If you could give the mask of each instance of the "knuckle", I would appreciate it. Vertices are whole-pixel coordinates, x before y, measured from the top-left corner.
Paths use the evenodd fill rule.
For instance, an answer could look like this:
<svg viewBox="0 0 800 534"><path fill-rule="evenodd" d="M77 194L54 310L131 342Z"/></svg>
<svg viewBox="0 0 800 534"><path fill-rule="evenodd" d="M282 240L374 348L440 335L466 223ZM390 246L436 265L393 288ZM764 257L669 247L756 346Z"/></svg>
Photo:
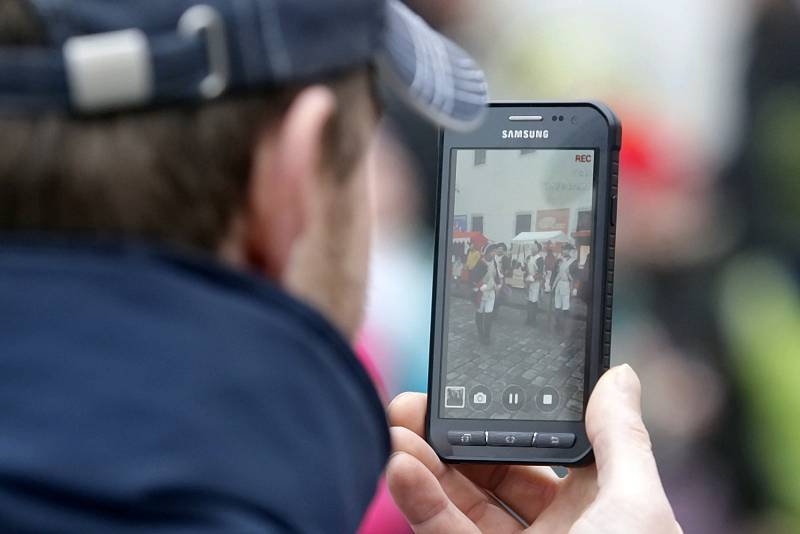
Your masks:
<svg viewBox="0 0 800 534"><path fill-rule="evenodd" d="M634 446L644 452L651 453L652 451L652 442L648 431L641 420L637 418L637 421L632 421L628 428L627 438L631 443Z"/></svg>
<svg viewBox="0 0 800 534"><path fill-rule="evenodd" d="M652 453L652 442L649 433L640 417L636 416L630 416L621 421L616 424L602 426L590 434L589 437L595 448L605 450L614 450L618 444L623 444L627 447L631 447L644 453Z"/></svg>

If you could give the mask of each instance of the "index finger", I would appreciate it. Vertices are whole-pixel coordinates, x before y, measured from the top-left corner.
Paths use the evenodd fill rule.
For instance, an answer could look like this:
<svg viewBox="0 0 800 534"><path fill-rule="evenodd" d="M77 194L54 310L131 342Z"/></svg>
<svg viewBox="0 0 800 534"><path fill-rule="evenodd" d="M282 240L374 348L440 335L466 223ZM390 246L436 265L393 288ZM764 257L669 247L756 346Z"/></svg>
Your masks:
<svg viewBox="0 0 800 534"><path fill-rule="evenodd" d="M560 483L558 478L550 468L542 467L496 464L492 465L484 464L465 464L454 467L480 487L492 493L530 523L552 502ZM398 395L388 406L388 416L391 425L404 427L425 438L425 415L427 407L427 394L409 392Z"/></svg>
<svg viewBox="0 0 800 534"><path fill-rule="evenodd" d="M422 393L412 392L406 392L400 394L392 400L387 409L390 426L401 426L411 430L421 437L425 437L425 415L427 407L427 395Z"/></svg>

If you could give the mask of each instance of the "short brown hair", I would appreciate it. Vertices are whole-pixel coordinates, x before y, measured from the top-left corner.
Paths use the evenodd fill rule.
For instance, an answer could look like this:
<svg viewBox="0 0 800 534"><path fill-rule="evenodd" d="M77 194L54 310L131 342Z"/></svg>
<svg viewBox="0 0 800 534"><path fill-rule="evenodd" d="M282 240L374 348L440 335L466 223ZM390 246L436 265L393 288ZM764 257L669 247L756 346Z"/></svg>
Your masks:
<svg viewBox="0 0 800 534"><path fill-rule="evenodd" d="M270 89L254 94L232 96L213 103L169 107L88 118L53 114L34 117L0 118L0 231L70 232L96 236L118 236L167 242L214 251L228 232L233 215L243 207L250 173L252 149L262 129L280 120L303 85ZM367 141L355 135L353 115L359 100L370 100L367 67L342 72L320 81L332 88L339 102L338 111L325 130L326 162L337 177L347 175L363 151ZM36 45L44 41L44 35L24 0L0 0L0 46Z"/></svg>

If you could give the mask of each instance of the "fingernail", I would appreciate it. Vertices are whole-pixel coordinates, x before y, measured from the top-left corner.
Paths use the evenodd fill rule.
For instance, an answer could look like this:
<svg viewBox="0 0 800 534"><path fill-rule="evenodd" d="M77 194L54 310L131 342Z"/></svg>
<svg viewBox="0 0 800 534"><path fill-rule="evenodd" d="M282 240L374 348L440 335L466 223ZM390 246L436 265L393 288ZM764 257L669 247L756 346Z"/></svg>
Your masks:
<svg viewBox="0 0 800 534"><path fill-rule="evenodd" d="M615 383L621 390L630 391L636 387L637 378L635 373L628 363L618 366L615 375Z"/></svg>

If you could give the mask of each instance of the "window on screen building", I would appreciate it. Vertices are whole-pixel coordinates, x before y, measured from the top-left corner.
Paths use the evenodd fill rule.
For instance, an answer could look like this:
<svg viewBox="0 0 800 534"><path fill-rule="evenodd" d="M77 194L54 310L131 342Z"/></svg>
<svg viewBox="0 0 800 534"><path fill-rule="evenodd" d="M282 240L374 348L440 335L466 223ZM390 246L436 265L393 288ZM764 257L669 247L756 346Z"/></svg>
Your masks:
<svg viewBox="0 0 800 534"><path fill-rule="evenodd" d="M518 235L523 232L530 232L532 223L532 214L528 213L529 214L517 214L515 224L515 231L514 236Z"/></svg>
<svg viewBox="0 0 800 534"><path fill-rule="evenodd" d="M578 212L577 231L591 231L592 225L592 212L590 208L586 210L582 210Z"/></svg>
<svg viewBox="0 0 800 534"><path fill-rule="evenodd" d="M479 215L473 215L471 219L471 231L483 233L483 216Z"/></svg>

